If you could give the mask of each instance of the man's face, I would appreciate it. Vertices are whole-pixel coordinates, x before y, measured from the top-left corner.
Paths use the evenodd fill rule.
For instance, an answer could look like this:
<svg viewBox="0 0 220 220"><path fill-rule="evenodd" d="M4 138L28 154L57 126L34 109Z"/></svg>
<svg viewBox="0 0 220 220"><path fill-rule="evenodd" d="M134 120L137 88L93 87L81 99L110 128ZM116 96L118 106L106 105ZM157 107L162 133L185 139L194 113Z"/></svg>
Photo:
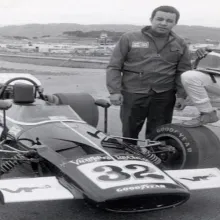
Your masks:
<svg viewBox="0 0 220 220"><path fill-rule="evenodd" d="M176 14L174 13L165 12L161 11L157 11L154 17L152 19L151 17L152 30L153 30L158 33L162 34L166 34L170 32L172 28L176 25Z"/></svg>

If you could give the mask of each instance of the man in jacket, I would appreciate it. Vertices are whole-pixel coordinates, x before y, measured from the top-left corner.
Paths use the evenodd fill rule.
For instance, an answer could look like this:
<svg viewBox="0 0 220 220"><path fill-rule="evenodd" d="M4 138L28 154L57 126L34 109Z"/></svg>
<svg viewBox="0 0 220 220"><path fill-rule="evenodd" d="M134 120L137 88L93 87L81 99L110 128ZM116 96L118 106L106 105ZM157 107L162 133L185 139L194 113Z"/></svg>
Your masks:
<svg viewBox="0 0 220 220"><path fill-rule="evenodd" d="M179 99L184 99L186 95L180 81L180 74L191 69L191 65L189 53L187 46L184 41L171 30L178 22L180 15L176 9L170 6L160 6L153 11L150 19L151 26L144 27L141 31L135 32L124 33L116 45L107 68L106 79L107 88L110 94L110 100L112 104L121 106L120 113L122 124L122 132L124 137L137 138L147 117L146 139L157 126L171 122L176 98L176 92ZM131 141L131 143L136 144L136 141Z"/></svg>

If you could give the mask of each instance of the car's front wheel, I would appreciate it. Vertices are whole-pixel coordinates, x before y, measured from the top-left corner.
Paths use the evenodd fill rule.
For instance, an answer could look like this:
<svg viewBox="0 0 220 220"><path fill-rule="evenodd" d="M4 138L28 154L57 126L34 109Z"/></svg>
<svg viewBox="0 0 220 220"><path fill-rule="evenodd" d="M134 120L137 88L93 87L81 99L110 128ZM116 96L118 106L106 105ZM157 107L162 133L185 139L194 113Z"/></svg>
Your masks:
<svg viewBox="0 0 220 220"><path fill-rule="evenodd" d="M161 159L163 164L167 167L171 169L203 168L215 167L220 165L220 160L219 162L220 154L220 141L215 131L214 131L208 127L204 126L199 127L195 128L187 128L177 124L167 124L158 127L151 135L150 139L160 141L164 144L152 149L157 156ZM218 129L220 134L220 127L219 129Z"/></svg>

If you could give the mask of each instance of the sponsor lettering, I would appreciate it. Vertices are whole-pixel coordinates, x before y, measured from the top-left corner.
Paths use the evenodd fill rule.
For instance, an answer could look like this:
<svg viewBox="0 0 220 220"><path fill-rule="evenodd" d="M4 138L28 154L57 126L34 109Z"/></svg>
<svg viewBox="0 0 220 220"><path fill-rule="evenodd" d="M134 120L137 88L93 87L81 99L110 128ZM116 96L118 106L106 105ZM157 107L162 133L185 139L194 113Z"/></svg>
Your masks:
<svg viewBox="0 0 220 220"><path fill-rule="evenodd" d="M161 127L163 128L157 129L157 131L158 133L165 132L163 131L175 134L177 134L179 139L181 140L185 147L187 151L187 152L191 153L192 152L192 148L190 147L190 143L188 141L187 137L182 133L180 131L173 128L165 127Z"/></svg>
<svg viewBox="0 0 220 220"><path fill-rule="evenodd" d="M195 182L196 181L210 180L208 179L211 177L217 177L215 175L211 174L204 176L195 176L191 178L188 178L184 177L179 179L182 179Z"/></svg>
<svg viewBox="0 0 220 220"><path fill-rule="evenodd" d="M74 161L74 160L69 161L65 163L61 164L61 166L65 166L67 164L71 163L77 165L79 165L89 163L101 161L111 161L112 159L108 156L91 156L93 157L83 158L78 158L78 159Z"/></svg>
<svg viewBox="0 0 220 220"><path fill-rule="evenodd" d="M38 187L21 187L15 190L10 189L6 188L0 188L0 190L1 190L11 193L21 193L22 191L28 193L33 192L33 190L40 189L47 189L52 187L48 185L44 185L46 186Z"/></svg>
<svg viewBox="0 0 220 220"><path fill-rule="evenodd" d="M63 167L67 164L71 163L77 165L81 165L83 164L96 162L103 161L112 161L112 158L108 156L91 156L93 157L83 158L79 158L74 161L74 160L69 161L61 164L60 166ZM138 157L133 155L114 155L113 157L118 160L139 160L148 162L150 161L145 158Z"/></svg>
<svg viewBox="0 0 220 220"><path fill-rule="evenodd" d="M125 192L139 190L151 189L160 188L165 188L167 187L163 184L142 184L144 185L132 186L117 188L116 191L119 192Z"/></svg>
<svg viewBox="0 0 220 220"><path fill-rule="evenodd" d="M149 160L145 158L137 157L139 156L129 155L116 155L113 157L119 160L138 160L145 161L149 162Z"/></svg>
<svg viewBox="0 0 220 220"><path fill-rule="evenodd" d="M149 48L149 42L133 41L135 42L132 42L132 48Z"/></svg>

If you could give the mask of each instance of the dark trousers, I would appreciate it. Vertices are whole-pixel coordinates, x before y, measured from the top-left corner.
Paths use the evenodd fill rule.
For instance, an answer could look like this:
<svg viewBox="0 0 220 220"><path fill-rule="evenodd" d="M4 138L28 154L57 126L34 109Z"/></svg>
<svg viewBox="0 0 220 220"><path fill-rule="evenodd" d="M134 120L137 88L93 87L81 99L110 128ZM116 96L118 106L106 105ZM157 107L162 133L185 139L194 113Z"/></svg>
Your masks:
<svg viewBox="0 0 220 220"><path fill-rule="evenodd" d="M145 135L147 139L149 135L156 127L164 124L171 123L173 114L174 107L176 99L174 90L170 90L162 93L157 93L152 90L147 94L143 94L123 92L123 96L124 100L120 112L120 116L122 123L122 132L124 137L134 138L137 139L140 132L147 117L147 123ZM128 141L129 143L136 144L136 141Z"/></svg>

